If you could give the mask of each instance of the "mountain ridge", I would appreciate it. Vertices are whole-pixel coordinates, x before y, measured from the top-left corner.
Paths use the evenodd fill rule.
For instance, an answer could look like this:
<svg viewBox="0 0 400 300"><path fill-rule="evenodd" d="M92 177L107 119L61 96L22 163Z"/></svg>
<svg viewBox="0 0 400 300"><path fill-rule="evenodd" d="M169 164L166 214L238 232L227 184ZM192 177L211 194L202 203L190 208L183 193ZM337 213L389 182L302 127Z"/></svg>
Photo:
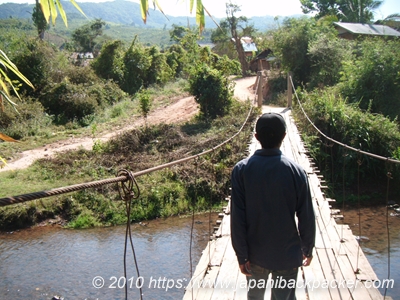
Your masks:
<svg viewBox="0 0 400 300"><path fill-rule="evenodd" d="M171 28L173 24L182 26L195 25L195 17L190 17L182 16L178 17L166 15L165 17L160 11L151 9L149 11L149 16L145 25L142 20L139 3L123 0L113 1L96 3L92 2L84 2L78 3L81 8L89 20L98 19L108 22L146 28ZM0 19L12 18L31 19L31 13L35 4L4 3L0 5ZM249 17L249 24L253 24L255 28L261 31L271 29L276 27L276 22L273 16ZM62 4L67 15L68 20L79 19L86 19L69 1L63 1ZM206 28L212 29L217 27L213 20L208 16L206 16ZM213 18L218 23L223 18Z"/></svg>

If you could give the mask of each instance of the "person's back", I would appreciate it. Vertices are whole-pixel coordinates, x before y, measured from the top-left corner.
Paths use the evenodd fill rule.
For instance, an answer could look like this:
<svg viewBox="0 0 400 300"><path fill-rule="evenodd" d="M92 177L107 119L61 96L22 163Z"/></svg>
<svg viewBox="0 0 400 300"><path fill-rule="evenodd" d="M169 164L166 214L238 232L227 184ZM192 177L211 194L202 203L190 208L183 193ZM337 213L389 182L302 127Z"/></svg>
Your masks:
<svg viewBox="0 0 400 300"><path fill-rule="evenodd" d="M272 278L276 278L278 271L285 271L281 274L290 274L287 280L297 276L297 268L302 265L303 255L308 257L306 264L310 264L315 236L315 221L307 177L304 171L300 166L283 155L279 149L285 134L285 126L282 116L275 114L264 114L257 123L256 130L256 137L261 142L263 149L258 150L250 158L240 161L232 171L232 197L231 208L232 220L231 224L232 234L232 243L238 258L241 271L248 276L248 281L254 278L262 279L255 272L259 269L268 274L272 272ZM273 300L288 296L294 299L294 289L287 294L283 291L272 291ZM249 289L248 299L262 299L264 293L256 289ZM297 215L299 222L296 226L295 215Z"/></svg>

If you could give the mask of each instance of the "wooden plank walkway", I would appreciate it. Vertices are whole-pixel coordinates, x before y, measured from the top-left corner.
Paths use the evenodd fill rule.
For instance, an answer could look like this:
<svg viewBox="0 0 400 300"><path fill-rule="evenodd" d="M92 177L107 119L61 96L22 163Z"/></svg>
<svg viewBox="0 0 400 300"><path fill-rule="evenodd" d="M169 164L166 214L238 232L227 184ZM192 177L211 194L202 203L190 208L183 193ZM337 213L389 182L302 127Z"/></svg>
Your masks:
<svg viewBox="0 0 400 300"><path fill-rule="evenodd" d="M290 109L268 107L264 106L263 112L277 112L283 115L287 124L287 134L281 149L284 154L300 164L308 173L317 225L316 246L314 252L314 257L310 266L300 268L296 292L296 296L298 300L353 299L361 300L374 299L384 299L377 289L373 287L372 283L379 280L362 251L348 226L336 224L334 216L337 211L331 211L329 202L333 200L325 198L323 181L307 156L305 148L292 118ZM224 211L224 215L214 239L209 242L193 274L191 284L187 288L183 298L185 300L247 299L246 277L240 273L235 253L231 245L230 230L230 213L229 204ZM254 137L249 149L250 156L260 146ZM264 299L270 299L270 292L268 288Z"/></svg>

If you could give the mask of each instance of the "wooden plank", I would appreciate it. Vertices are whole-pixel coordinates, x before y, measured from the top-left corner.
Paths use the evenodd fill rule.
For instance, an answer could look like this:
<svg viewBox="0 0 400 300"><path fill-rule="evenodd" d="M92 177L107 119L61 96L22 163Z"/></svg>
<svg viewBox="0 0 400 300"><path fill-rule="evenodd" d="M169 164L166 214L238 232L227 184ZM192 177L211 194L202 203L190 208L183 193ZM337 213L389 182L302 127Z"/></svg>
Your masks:
<svg viewBox="0 0 400 300"><path fill-rule="evenodd" d="M195 270L191 279L191 281L185 292L183 299L186 300L192 300L192 295L194 300L196 296L199 289L199 285L197 283L204 278L205 275L208 269L210 258L215 250L215 245L216 241L214 240L208 243L203 253Z"/></svg>
<svg viewBox="0 0 400 300"><path fill-rule="evenodd" d="M215 249L210 262L211 266L221 266L222 261L224 257L224 256L228 243L231 243L231 239L230 236L223 236L221 237L216 239L215 248Z"/></svg>
<svg viewBox="0 0 400 300"><path fill-rule="evenodd" d="M325 281L325 276L323 272L320 264L319 259L317 254L315 254L310 266L302 267L304 276L304 280L307 285L306 288L309 299L310 300L332 299L331 298L329 289L315 288L318 283Z"/></svg>
<svg viewBox="0 0 400 300"><path fill-rule="evenodd" d="M358 280L367 281L374 281L379 280L372 268L359 245L352 233L351 229L346 225L336 225L337 230L341 230L341 226L343 226L343 237L344 241L341 245L345 252L348 256L351 264L354 270L359 270L359 273L356 275Z"/></svg>
<svg viewBox="0 0 400 300"><path fill-rule="evenodd" d="M338 264L342 273L342 275L351 294L353 299L371 299L371 297L369 293L361 281L358 280L346 255L339 255L337 256L336 256Z"/></svg>
<svg viewBox="0 0 400 300"><path fill-rule="evenodd" d="M378 289L371 287L371 282L362 282L363 285L370 295L371 297L371 299L377 300L381 300L383 297L379 291ZM385 300L390 300L391 298L392 297L386 296L385 295Z"/></svg>
<svg viewBox="0 0 400 300"><path fill-rule="evenodd" d="M220 224L218 229L216 233L216 236L219 237L227 235L230 235L230 215L225 215ZM230 202L229 203L230 205Z"/></svg>
<svg viewBox="0 0 400 300"><path fill-rule="evenodd" d="M218 274L220 270L220 266L212 266L208 271L204 278L203 279L201 286L201 288L199 289L195 299L210 299L212 296L214 292L215 282L216 284Z"/></svg>
<svg viewBox="0 0 400 300"><path fill-rule="evenodd" d="M321 216L320 212L316 217L316 234L318 235L316 238L316 243L315 247L321 249L329 248L333 248L333 247L328 236L325 225L321 217Z"/></svg>
<svg viewBox="0 0 400 300"><path fill-rule="evenodd" d="M231 227L231 219L230 215L226 215L228 216L225 216L221 225L222 229L221 232L222 236L230 236L231 232L230 233Z"/></svg>
<svg viewBox="0 0 400 300"><path fill-rule="evenodd" d="M240 272L239 272L237 281L236 286L237 286L234 297L234 300L246 300L247 298L247 285L243 285L246 281L246 276Z"/></svg>
<svg viewBox="0 0 400 300"><path fill-rule="evenodd" d="M316 249L317 254L327 283L328 283L328 288L332 299L336 300L337 299L351 299L350 294L346 288L347 296L343 289L339 288L332 287L330 283L334 282L340 278L340 277L337 271L339 270L336 267L336 260L332 259L334 257L331 249ZM319 288L322 289L322 287Z"/></svg>
<svg viewBox="0 0 400 300"><path fill-rule="evenodd" d="M234 250L230 243L229 243L226 250L224 258L221 265L220 271L218 275L217 281L217 285L211 298L211 300L220 300L233 299L235 294L236 289L238 288L237 283L238 276L240 271L239 270L238 264Z"/></svg>
<svg viewBox="0 0 400 300"><path fill-rule="evenodd" d="M299 300L308 300L308 297L306 291L305 283L303 277L303 272L302 268L299 268L297 279L296 287L296 299Z"/></svg>

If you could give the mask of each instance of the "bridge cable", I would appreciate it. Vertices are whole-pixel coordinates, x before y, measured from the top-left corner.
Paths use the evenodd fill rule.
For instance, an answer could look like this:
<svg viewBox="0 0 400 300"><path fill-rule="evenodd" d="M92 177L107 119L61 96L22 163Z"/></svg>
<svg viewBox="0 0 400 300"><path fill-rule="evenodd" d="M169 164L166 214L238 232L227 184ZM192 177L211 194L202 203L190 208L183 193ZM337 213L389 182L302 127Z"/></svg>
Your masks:
<svg viewBox="0 0 400 300"><path fill-rule="evenodd" d="M211 187L210 190L209 212L208 229L208 238L209 242L211 242L212 230L211 231L212 213L212 208L213 202L212 204L213 194L213 187L212 189L213 182L210 182ZM214 165L214 161L215 151L213 151L210 157L211 166L212 170L212 174L214 175L214 182L217 182L216 174ZM208 254L209 260L208 264L210 268L211 266L211 247L208 247Z"/></svg>
<svg viewBox="0 0 400 300"><path fill-rule="evenodd" d="M131 172L124 169L118 172L118 175L124 176L129 179L124 182L117 183L118 192L121 198L125 202L127 217L124 248L124 265L125 287L125 299L128 300L127 263L127 248L128 238L129 238L134 260L139 282L139 286L140 298L142 300L142 286L141 279L136 256L132 238L131 225L131 218L130 220L132 200L139 198L140 194L140 190L136 180Z"/></svg>
<svg viewBox="0 0 400 300"><path fill-rule="evenodd" d="M293 90L300 108L302 111L304 115L309 122L317 131L319 133L324 137L329 140L347 149L364 154L368 156L388 162L399 164L400 164L400 160L398 160L391 158L382 156L361 150L340 142L334 139L329 137L320 130L311 120L306 113L299 99L292 80L292 77L290 77L291 82Z"/></svg>
<svg viewBox="0 0 400 300"><path fill-rule="evenodd" d="M359 237L358 240L357 257L356 270L354 270L358 273L360 272L359 265L359 255L361 244L361 238L362 234L361 229L361 209L360 190L360 166L362 165L363 161L359 158L358 157L357 164L357 183L358 189L357 189L358 209L358 227L359 231L358 236ZM359 156L361 155L359 154L358 154Z"/></svg>
<svg viewBox="0 0 400 300"><path fill-rule="evenodd" d="M304 115L308 121L314 128L317 132L330 141L339 145L347 149L381 160L386 161L387 164L390 163L400 164L400 161L398 160L387 157L385 157L361 150L335 140L329 137L322 132L311 120L306 113L299 99L291 76L290 77L291 84L295 95L300 108ZM387 180L386 203L386 225L388 241L388 280L390 277L390 232L388 215L389 203L388 199L389 197L389 185L390 179L393 179L391 172L387 171ZM385 288L384 298L385 300L387 289L387 285Z"/></svg>
<svg viewBox="0 0 400 300"><path fill-rule="evenodd" d="M194 160L195 169L194 192L194 196L191 202L192 206L191 225L190 235L189 252L190 272L190 278L193 278L193 270L192 251L193 235L195 215L195 204L197 201L197 197L198 181L197 183L198 177L197 175L198 171L198 158L196 158L195 162ZM194 300L194 290L192 286L191 293L192 300Z"/></svg>
<svg viewBox="0 0 400 300"><path fill-rule="evenodd" d="M390 270L391 272L390 263L390 259L391 257L390 252L391 248L390 239L389 217L389 188L390 180L393 179L392 174L390 168L387 172L387 181L386 200L386 227L387 231L388 247L388 273L387 278L390 279ZM388 283L385 287L384 294L384 299L386 299L387 290L388 288Z"/></svg>
<svg viewBox="0 0 400 300"><path fill-rule="evenodd" d="M346 197L345 182L345 177L346 167L345 169L346 163L346 158L347 154L348 153L344 152L343 157L343 162L342 179L342 192L343 196L342 207L343 212L345 208ZM343 226L341 226L340 246L339 249L344 241L345 241L344 238Z"/></svg>

